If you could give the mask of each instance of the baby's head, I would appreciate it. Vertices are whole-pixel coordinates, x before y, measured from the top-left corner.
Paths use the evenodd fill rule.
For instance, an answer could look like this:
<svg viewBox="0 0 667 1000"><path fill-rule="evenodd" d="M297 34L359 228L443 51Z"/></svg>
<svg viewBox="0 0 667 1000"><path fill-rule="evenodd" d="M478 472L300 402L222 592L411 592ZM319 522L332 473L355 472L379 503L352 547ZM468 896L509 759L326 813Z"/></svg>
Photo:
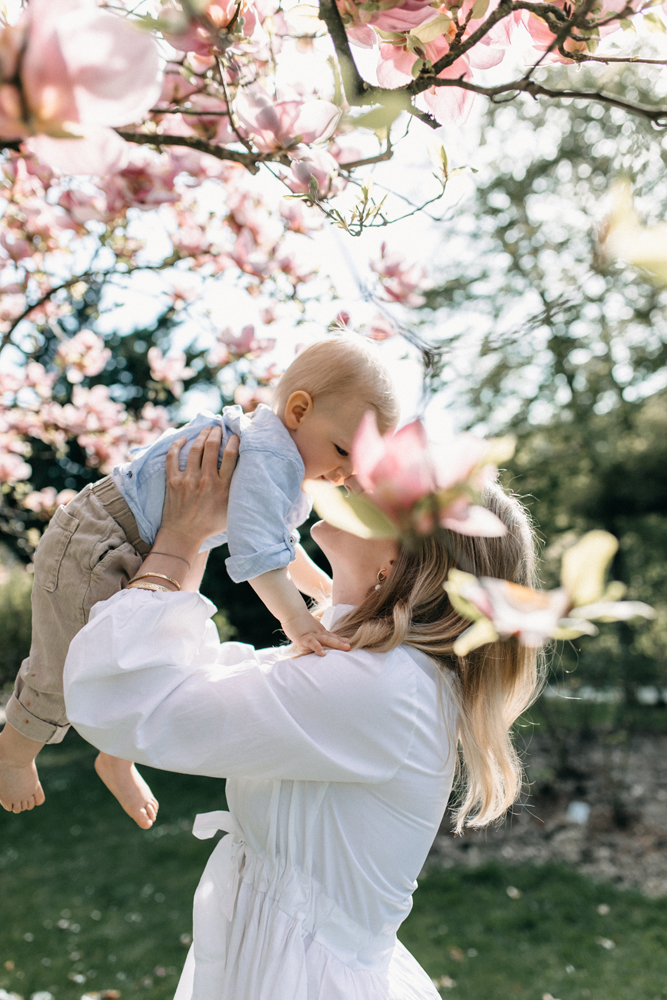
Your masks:
<svg viewBox="0 0 667 1000"><path fill-rule="evenodd" d="M273 408L291 434L305 464L305 479L325 478L338 484L352 474L351 445L364 414L370 410L375 412L380 433L384 433L397 424L399 411L394 388L390 378L372 346L351 335L343 335L313 344L303 350L280 378L273 401Z"/></svg>

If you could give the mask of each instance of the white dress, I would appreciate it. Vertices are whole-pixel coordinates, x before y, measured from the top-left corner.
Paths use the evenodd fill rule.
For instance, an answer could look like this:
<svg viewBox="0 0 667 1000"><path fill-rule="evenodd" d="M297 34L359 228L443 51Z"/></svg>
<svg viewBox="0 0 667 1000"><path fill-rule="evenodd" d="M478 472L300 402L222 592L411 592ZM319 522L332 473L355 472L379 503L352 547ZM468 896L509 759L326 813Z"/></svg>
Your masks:
<svg viewBox="0 0 667 1000"><path fill-rule="evenodd" d="M438 829L449 796L455 764L456 709L431 659L405 646L386 654L362 650L288 659L283 648L258 651L243 643L220 643L210 617L215 607L198 594L124 590L92 608L89 624L73 639L65 668L67 716L84 738L105 752L166 770L225 778L229 811L197 816L194 833L211 837L217 828L230 832L214 848L195 895L193 941L175 1000L439 1000L431 980L395 936L410 910L417 877ZM326 612L325 626L350 608L341 605Z"/></svg>

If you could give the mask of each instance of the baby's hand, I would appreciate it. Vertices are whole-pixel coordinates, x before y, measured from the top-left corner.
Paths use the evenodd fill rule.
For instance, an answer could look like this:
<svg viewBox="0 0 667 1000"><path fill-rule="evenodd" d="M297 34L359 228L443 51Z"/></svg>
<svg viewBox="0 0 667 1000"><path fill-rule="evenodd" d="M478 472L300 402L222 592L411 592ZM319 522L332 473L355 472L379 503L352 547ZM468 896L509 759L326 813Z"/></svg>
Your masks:
<svg viewBox="0 0 667 1000"><path fill-rule="evenodd" d="M350 643L331 633L315 618L305 609L304 612L281 623L281 627L287 636L298 648L315 653L320 656L324 655L324 646L345 651L350 650Z"/></svg>

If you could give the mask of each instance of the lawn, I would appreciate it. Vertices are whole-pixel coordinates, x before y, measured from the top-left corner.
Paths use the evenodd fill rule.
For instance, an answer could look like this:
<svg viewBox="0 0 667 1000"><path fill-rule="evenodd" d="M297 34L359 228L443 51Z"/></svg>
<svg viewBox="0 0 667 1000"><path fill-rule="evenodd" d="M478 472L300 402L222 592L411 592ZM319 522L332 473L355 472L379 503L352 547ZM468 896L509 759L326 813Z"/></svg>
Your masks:
<svg viewBox="0 0 667 1000"><path fill-rule="evenodd" d="M119 990L123 999L166 1000L172 997L191 932L191 899L212 843L198 841L189 833L195 812L225 806L222 782L154 772L148 775L162 803L158 823L146 834L127 819L92 771L94 751L71 733L64 744L41 753L40 770L47 797L45 807L17 816L0 813L0 989L27 997L46 990L58 1000L78 1000L87 993ZM433 871L421 878L413 912L402 928L401 938L452 1000L542 1000L546 993L559 1000L663 1000L667 995L667 900L646 900L640 895L593 883L564 868L490 865L476 870Z"/></svg>

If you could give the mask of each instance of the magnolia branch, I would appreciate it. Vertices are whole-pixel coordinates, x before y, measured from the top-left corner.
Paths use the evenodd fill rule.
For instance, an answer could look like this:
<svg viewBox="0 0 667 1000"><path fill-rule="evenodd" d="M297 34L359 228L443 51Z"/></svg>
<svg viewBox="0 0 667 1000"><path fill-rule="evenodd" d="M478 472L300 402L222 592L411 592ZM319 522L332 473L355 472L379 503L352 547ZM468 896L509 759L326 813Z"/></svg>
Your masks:
<svg viewBox="0 0 667 1000"><path fill-rule="evenodd" d="M525 92L536 98L543 96L555 99L580 99L604 103L647 119L661 127L667 127L667 108L655 108L644 105L633 104L600 91L589 91L567 90L548 88L527 78L494 87L485 87L463 79L438 79L431 82L430 86L453 86L468 90L493 99L504 94L514 92Z"/></svg>
<svg viewBox="0 0 667 1000"><path fill-rule="evenodd" d="M155 134L151 135L138 132L129 132L123 129L116 129L117 134L129 142L150 145L159 148L163 146L182 146L205 153L222 160L226 160L242 164L252 174L257 174L262 162L277 162L285 166L290 166L292 162L286 154L276 153L242 152L218 145L196 137L172 135Z"/></svg>

